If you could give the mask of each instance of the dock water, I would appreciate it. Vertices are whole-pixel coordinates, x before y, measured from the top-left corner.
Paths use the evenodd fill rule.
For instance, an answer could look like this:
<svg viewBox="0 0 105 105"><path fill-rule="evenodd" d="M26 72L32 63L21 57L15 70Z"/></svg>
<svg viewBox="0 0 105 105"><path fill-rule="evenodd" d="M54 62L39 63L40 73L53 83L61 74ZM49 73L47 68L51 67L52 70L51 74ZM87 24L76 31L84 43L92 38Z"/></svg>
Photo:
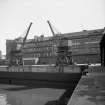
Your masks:
<svg viewBox="0 0 105 105"><path fill-rule="evenodd" d="M53 98L51 100L47 100L49 99L48 97L45 99L46 101L46 103L42 105L52 105L54 102L54 105L65 105L65 102L67 104L68 101L72 94L74 89L78 82L81 77L81 73L79 68L77 67L70 66L69 68L67 67L64 69L67 71L63 72L51 72L52 70L52 68L50 72L48 72L44 71L44 69L40 72L33 72L32 69L30 69L26 72L25 73L23 69L22 71L18 68L14 70L4 71L0 71L0 83L5 83L4 87L8 87L7 86L8 83L10 86L10 88L1 88L1 92L5 91L4 92L6 93L3 93L4 95L8 93L10 94L6 95L8 101L8 98L12 96L10 95L14 93L18 94L18 97L15 97L17 98L12 101L17 101L19 97L21 97L22 98L20 102L24 102L26 100L20 96L18 93L22 90L22 91L27 90L27 98L30 94L30 97L34 92L34 97L32 98L38 98L35 95L37 89L39 92L39 97L42 99L40 95L41 94L43 94L43 97L45 97L47 95L47 91L44 93L43 91L40 93L41 90L45 90L49 90L48 94L51 93L52 95L50 96L49 97L53 97L53 92L51 91L56 91L57 93L61 92L61 95L60 93L59 98ZM12 88L11 86L15 84L16 85L21 85L26 86L21 88L16 86L16 88L14 87ZM33 90L33 93L28 93L28 89L29 91L30 89ZM37 100L35 101L31 100L33 101L32 103L38 102L37 101ZM48 67L46 66L42 67L44 68ZM22 96L24 96L24 92L23 92ZM11 103L13 102L9 101L7 102ZM29 72L30 70L32 71L30 72ZM58 96L59 95L55 94L56 95ZM35 68L34 70L36 71ZM20 104L23 105L25 104ZM19 92L15 92L17 91ZM18 105L17 103L16 105ZM40 105L39 103L38 105ZM45 94L45 96L44 95Z"/></svg>
<svg viewBox="0 0 105 105"><path fill-rule="evenodd" d="M65 91L65 89L59 89L43 88L38 88L34 86L33 87L29 87L21 85L20 86L14 85L0 84L0 105L46 105L48 102L52 102L54 100L58 100L62 95Z"/></svg>

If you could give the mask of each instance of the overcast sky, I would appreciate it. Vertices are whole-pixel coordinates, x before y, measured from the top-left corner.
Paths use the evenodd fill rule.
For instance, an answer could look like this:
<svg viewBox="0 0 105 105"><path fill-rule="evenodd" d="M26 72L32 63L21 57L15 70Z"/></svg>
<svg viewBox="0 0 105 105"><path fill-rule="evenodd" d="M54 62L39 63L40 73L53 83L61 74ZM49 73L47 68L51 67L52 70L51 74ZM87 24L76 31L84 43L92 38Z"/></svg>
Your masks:
<svg viewBox="0 0 105 105"><path fill-rule="evenodd" d="M52 35L48 25L46 21L49 20L50 20L53 25L62 33L67 33L74 32L78 31L85 30L97 29L105 27L105 0L0 0L0 50L5 54L6 50L5 52L6 44L5 46L6 39L13 39L19 36L23 36L25 35L25 31L30 23L31 22L33 22L28 38L32 38L35 36L33 35L38 35L45 34L45 36L50 36Z"/></svg>

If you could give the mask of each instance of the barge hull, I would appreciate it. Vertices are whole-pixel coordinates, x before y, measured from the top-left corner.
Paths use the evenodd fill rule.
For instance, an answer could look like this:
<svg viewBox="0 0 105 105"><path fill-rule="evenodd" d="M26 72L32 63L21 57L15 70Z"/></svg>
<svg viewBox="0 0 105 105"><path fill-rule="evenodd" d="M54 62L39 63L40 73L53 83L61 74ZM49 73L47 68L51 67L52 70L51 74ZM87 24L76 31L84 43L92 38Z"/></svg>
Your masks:
<svg viewBox="0 0 105 105"><path fill-rule="evenodd" d="M33 85L38 87L39 88L68 88L72 86L73 86L74 88L75 84L76 86L81 77L81 73L54 73L50 72L52 73L48 72L8 72L0 71L0 83L12 84L25 85Z"/></svg>

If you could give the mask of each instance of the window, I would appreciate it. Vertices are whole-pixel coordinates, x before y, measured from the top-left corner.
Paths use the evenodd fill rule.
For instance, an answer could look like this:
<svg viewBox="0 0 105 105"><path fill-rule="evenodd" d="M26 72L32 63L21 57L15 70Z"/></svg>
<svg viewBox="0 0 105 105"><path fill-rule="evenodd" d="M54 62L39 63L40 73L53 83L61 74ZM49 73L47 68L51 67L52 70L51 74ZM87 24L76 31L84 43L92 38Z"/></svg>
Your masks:
<svg viewBox="0 0 105 105"><path fill-rule="evenodd" d="M47 55L48 56L49 56L48 52Z"/></svg>

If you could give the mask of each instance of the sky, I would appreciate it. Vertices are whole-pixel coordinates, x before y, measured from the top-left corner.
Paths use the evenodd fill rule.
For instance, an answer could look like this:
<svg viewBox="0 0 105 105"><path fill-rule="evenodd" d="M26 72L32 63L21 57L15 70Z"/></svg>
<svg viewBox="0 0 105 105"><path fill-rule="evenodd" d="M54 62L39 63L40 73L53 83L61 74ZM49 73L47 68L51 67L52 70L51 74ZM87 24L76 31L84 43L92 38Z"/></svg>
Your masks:
<svg viewBox="0 0 105 105"><path fill-rule="evenodd" d="M33 24L31 28L29 33L28 38L32 38L36 35L39 36L43 34L46 36L52 36L52 34L48 25L46 21L49 20L58 31L59 32L64 33L79 32L77 31L87 30L104 28L105 26L105 0L0 0L0 49L4 55L5 53L6 55L6 39L12 39L16 38L20 36L24 37L25 35L25 33L31 21Z"/></svg>

